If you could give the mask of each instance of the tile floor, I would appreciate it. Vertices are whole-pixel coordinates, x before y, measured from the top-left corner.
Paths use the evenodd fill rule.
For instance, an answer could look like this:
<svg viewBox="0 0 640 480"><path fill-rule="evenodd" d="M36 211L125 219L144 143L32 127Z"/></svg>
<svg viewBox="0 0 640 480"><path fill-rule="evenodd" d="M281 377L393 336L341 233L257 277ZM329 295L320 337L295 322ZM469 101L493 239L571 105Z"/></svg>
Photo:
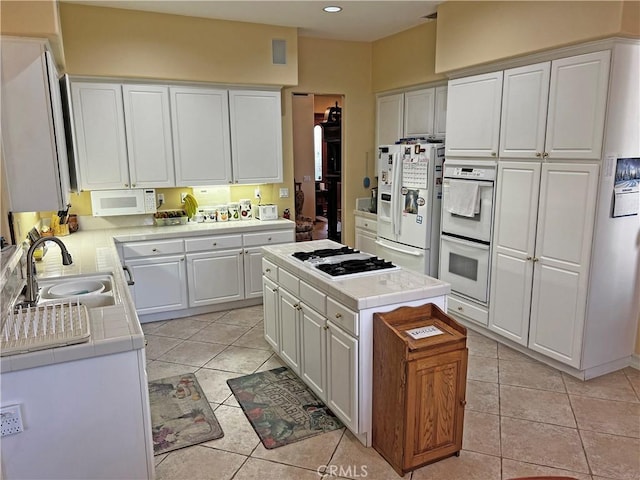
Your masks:
<svg viewBox="0 0 640 480"><path fill-rule="evenodd" d="M629 368L586 382L579 381L473 332L468 332L469 363L463 449L460 457L452 457L414 471L403 478L413 480L504 480L519 476L550 475L567 476L582 480L640 480L640 371ZM297 479L342 478L381 480L400 478L374 450L365 448L346 429L335 431L272 450L264 448L225 383L226 379L282 365L263 338L262 306L247 308L142 325L148 341L147 351L148 373L151 380L191 371L195 373L225 433L223 438L155 457L157 480L194 479ZM329 465L324 477L318 473L318 468Z"/></svg>

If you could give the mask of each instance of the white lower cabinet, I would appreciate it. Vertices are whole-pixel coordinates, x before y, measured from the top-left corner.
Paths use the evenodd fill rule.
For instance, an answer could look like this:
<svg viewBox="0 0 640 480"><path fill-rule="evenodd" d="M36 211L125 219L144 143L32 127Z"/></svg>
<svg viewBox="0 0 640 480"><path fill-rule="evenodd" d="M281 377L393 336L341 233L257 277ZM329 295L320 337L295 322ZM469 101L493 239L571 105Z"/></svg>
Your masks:
<svg viewBox="0 0 640 480"><path fill-rule="evenodd" d="M259 298L263 293L262 270L262 251L261 247L253 247L244 249L244 256L243 260L244 268L244 292L245 298Z"/></svg>
<svg viewBox="0 0 640 480"><path fill-rule="evenodd" d="M241 300L244 298L244 277L243 250L239 249L189 254L186 255L187 263L187 279L189 287L189 306L193 307L218 303Z"/></svg>
<svg viewBox="0 0 640 480"><path fill-rule="evenodd" d="M328 321L327 356L327 405L351 430L358 430L358 387L359 383L358 370L358 340L345 332L330 321Z"/></svg>
<svg viewBox="0 0 640 480"><path fill-rule="evenodd" d="M278 299L280 327L280 344L279 355L298 376L300 373L300 343L299 339L300 333L300 303L298 299L282 288L278 290Z"/></svg>
<svg viewBox="0 0 640 480"><path fill-rule="evenodd" d="M264 322L264 331L265 339L277 353L280 351L280 325L278 313L278 292L279 288L277 284L265 277L263 285L263 300Z"/></svg>
<svg viewBox="0 0 640 480"><path fill-rule="evenodd" d="M188 306L185 262L184 255L162 256L129 260L125 263L131 270L135 283L131 288L131 290L138 314L147 314L184 309Z"/></svg>
<svg viewBox="0 0 640 480"><path fill-rule="evenodd" d="M326 341L328 327L326 318L315 311L302 302L301 319L301 377L323 402L327 402L327 339Z"/></svg>
<svg viewBox="0 0 640 480"><path fill-rule="evenodd" d="M492 268L490 302L489 329L533 350L573 367L580 368L583 333L596 201L599 166L595 164L516 162L504 162L499 164Z"/></svg>

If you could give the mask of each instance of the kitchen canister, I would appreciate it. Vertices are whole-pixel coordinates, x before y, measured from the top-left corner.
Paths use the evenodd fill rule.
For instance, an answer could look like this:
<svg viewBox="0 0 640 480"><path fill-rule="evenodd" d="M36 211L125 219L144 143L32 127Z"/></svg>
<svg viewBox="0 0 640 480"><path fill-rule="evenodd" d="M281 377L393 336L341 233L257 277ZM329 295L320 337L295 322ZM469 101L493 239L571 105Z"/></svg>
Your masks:
<svg viewBox="0 0 640 480"><path fill-rule="evenodd" d="M231 203L228 205L229 219L231 221L236 221L240 219L240 204L238 203Z"/></svg>
<svg viewBox="0 0 640 480"><path fill-rule="evenodd" d="M228 206L226 205L220 205L216 207L216 213L217 221L220 222L225 222L229 220L229 215Z"/></svg>
<svg viewBox="0 0 640 480"><path fill-rule="evenodd" d="M239 200L240 212L240 218L243 220L248 220L252 219L252 211L251 200L249 199L241 199Z"/></svg>

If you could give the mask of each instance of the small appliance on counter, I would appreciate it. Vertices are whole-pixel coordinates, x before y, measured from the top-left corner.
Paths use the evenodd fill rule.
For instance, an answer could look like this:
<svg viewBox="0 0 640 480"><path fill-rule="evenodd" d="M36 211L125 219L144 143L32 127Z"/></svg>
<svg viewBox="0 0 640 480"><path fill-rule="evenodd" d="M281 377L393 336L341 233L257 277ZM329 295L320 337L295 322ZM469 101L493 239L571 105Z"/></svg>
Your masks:
<svg viewBox="0 0 640 480"><path fill-rule="evenodd" d="M378 193L378 187L374 187L370 189L371 191L371 200L369 210L372 213L377 213Z"/></svg>
<svg viewBox="0 0 640 480"><path fill-rule="evenodd" d="M254 218L261 220L276 220L278 217L278 209L277 205L273 204L260 204L253 206L253 210Z"/></svg>

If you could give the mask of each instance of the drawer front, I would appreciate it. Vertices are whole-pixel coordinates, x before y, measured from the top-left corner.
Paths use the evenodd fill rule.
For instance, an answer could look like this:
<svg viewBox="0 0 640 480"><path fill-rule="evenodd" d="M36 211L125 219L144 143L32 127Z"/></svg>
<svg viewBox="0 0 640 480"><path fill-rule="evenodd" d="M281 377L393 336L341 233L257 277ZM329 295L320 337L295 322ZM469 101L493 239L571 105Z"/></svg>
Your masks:
<svg viewBox="0 0 640 480"><path fill-rule="evenodd" d="M448 299L448 305L447 312L454 316L458 315L466 318L484 326L488 326L488 310L487 310L457 297L449 296Z"/></svg>
<svg viewBox="0 0 640 480"><path fill-rule="evenodd" d="M300 281L300 298L303 302L311 307L319 313L326 314L326 295L320 291L303 281Z"/></svg>
<svg viewBox="0 0 640 480"><path fill-rule="evenodd" d="M295 241L293 229L288 230L272 231L243 234L243 238L244 246L266 246L272 244L289 243Z"/></svg>
<svg viewBox="0 0 640 480"><path fill-rule="evenodd" d="M355 219L355 227L374 232L378 231L377 230L377 220L372 220L365 218L356 216Z"/></svg>
<svg viewBox="0 0 640 480"><path fill-rule="evenodd" d="M279 281L278 280L278 267L271 262L263 258L262 261L262 274L266 277L275 282Z"/></svg>
<svg viewBox="0 0 640 480"><path fill-rule="evenodd" d="M279 285L297 297L299 294L299 279L290 273L283 269L279 269L278 277L278 281Z"/></svg>
<svg viewBox="0 0 640 480"><path fill-rule="evenodd" d="M132 242L128 242L123 245L123 255L125 259L146 256L155 256L175 254L179 254L184 253L184 244L182 239L176 239L172 240L156 241Z"/></svg>
<svg viewBox="0 0 640 480"><path fill-rule="evenodd" d="M242 247L242 237L239 235L217 236L209 236L197 238L190 238L185 240L185 248L186 252L207 251L222 249L237 248Z"/></svg>
<svg viewBox="0 0 640 480"><path fill-rule="evenodd" d="M357 336L359 335L359 317L357 313L347 308L330 298L327 298L327 319L340 326L340 327Z"/></svg>

